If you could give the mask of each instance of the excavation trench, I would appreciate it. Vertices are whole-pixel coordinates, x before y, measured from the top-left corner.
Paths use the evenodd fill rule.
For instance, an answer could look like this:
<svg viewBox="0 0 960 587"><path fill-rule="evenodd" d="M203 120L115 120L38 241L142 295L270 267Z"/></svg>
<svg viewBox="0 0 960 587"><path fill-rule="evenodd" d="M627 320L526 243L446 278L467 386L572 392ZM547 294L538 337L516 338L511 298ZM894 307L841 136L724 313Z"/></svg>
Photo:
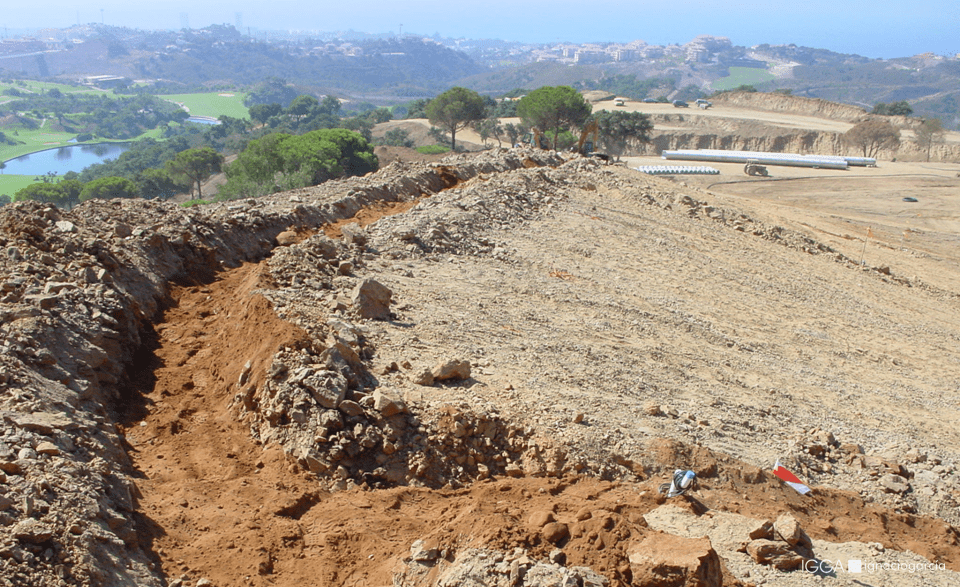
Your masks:
<svg viewBox="0 0 960 587"><path fill-rule="evenodd" d="M404 568L413 542L424 539L453 556L475 546L509 552L518 548L543 561L556 546L562 546L569 566L586 566L607 577L613 585L630 585L636 576L628 561L632 547L655 532L642 518L664 502L655 489L662 479L648 472L668 470L680 462L703 473L697 496L671 502L690 515L723 510L772 520L785 511L795 514L811 537L833 541L873 541L958 567L956 534L939 521L891 513L865 504L859 497L825 490L803 499L771 476L734 459L665 441L654 441L644 462L633 465L641 481L617 484L588 477L508 477L498 468L490 478L455 489L396 486L377 490L363 489L363 477L356 476L358 488L330 493L298 456L289 454L276 442L256 442L251 419L238 402L238 383L262 389L279 350L319 353L324 349L309 332L280 318L260 291L274 287L265 261L225 270L203 283L173 286L168 304L147 338L149 349L138 376L140 401L127 409L123 428L139 494L138 534L140 542L167 580L208 578L216 585L386 585ZM555 540L532 521L534 513L551 516L567 526L568 535ZM403 205L370 208L343 222L369 221L385 213L406 210ZM451 447L426 447L441 456ZM726 569L724 584L737 584Z"/></svg>
<svg viewBox="0 0 960 587"><path fill-rule="evenodd" d="M310 525L343 527L344 499L320 491L316 476L276 443L257 443L237 397L239 379L251 390L262 387L278 350L296 351L324 346L302 329L280 319L258 289L273 287L265 260L213 273L206 265L187 269L179 280L198 283L171 285L158 319L141 333L142 344L127 372L130 385L121 398L119 418L139 495L138 533L140 544L165 578L213 579L215 585L292 585L300 583L351 584L389 583L393 566L435 516L429 510L413 512L406 531L396 525L399 500L387 493L382 519L357 521L362 530L325 555L327 543L338 543L340 538L311 537ZM405 212L433 192L421 193L420 197L404 201L375 200L347 218L322 223L320 232L339 239L342 227L353 222L366 226L384 216ZM439 167L440 189L453 188L462 181L451 168ZM299 224L292 242L309 238L314 230ZM302 562L306 552L313 554L310 565Z"/></svg>
<svg viewBox="0 0 960 587"><path fill-rule="evenodd" d="M277 446L264 446L252 440L250 426L238 417L234 385L242 373L249 373L254 386L259 373L266 373L277 349L310 346L308 333L279 319L257 289L268 285L263 264L248 264L222 273L211 283L174 287L171 303L155 328L151 361L145 368L142 408L126 421L125 434L139 494L138 539L167 580L208 578L217 586L264 585L388 585L417 540L428 540L455 554L473 547L509 551L518 548L543 561L555 545L543 537L540 527L527 523L532 511L572 519L586 511L598 512L594 520L582 520L575 533L562 542L570 564L586 566L613 579L613 585L628 585L633 574L629 571L627 544L650 533L641 517L661 503L652 485L624 485L586 478L551 479L531 478L487 480L458 490L402 487L380 490L324 491L315 476Z"/></svg>
<svg viewBox="0 0 960 587"><path fill-rule="evenodd" d="M307 333L278 319L265 298L251 293L259 284L261 266L251 263L223 273L211 284L174 288L172 306L164 312L163 321L156 326L157 340L151 366L153 375L150 387L142 390L147 412L143 420L128 423L126 436L140 494L140 540L156 555L164 574L171 579L198 572L222 585L243 584L245 576L260 577L272 565L273 551L283 550L290 529L265 510L307 490L307 482L293 470L280 449L259 447L252 441L249 430L230 408L232 385L248 360L254 363L253 373L263 373L277 348L306 343Z"/></svg>
<svg viewBox="0 0 960 587"><path fill-rule="evenodd" d="M645 534L641 515L658 504L652 493L591 479L500 479L459 490L398 487L375 491L324 492L316 477L279 446L255 443L236 403L236 383L245 373L248 385L261 386L277 350L311 347L310 334L278 318L267 300L256 290L270 286L265 264L249 264L223 272L209 283L173 287L170 301L148 340L150 356L133 379L142 383L140 403L127 408L124 430L139 495L138 533L140 542L166 580L208 578L216 585L388 585L416 540L429 539L452 551L474 547L510 550L519 547L544 560L554 545L542 538L539 527L527 527L528 508L575 513L589 503L605 512L605 517L589 524L589 531L564 543L571 560L617 578L614 584L629 584L625 538ZM597 550L597 535L611 547Z"/></svg>
<svg viewBox="0 0 960 587"><path fill-rule="evenodd" d="M144 378L142 419L127 421L125 432L139 493L138 538L167 580L208 578L217 586L388 585L396 572L404 572L412 543L422 539L455 556L477 547L509 552L521 547L531 558L545 560L557 545L562 546L569 566L586 566L607 577L615 587L630 585L635 576L628 560L632 547L657 533L642 518L665 502L655 491L660 478L625 484L584 477L551 478L498 476L457 489L394 488L330 492L279 446L258 444L236 408L236 383L243 372L258 386L278 348L310 347L310 335L277 317L268 301L255 291L269 285L263 264L248 264L222 273L211 283L176 287L156 331L150 377ZM680 461L703 473L697 495L669 502L683 512L701 517L706 511L729 511L771 520L787 510L798 517L811 537L837 541L875 541L957 566L956 550L942 522L891 514L866 505L856 497L824 490L803 498L769 475L731 458L661 440L652 445L644 466L667 468ZM534 516L549 516L566 525L568 536L549 540ZM724 585L738 584L724 569Z"/></svg>

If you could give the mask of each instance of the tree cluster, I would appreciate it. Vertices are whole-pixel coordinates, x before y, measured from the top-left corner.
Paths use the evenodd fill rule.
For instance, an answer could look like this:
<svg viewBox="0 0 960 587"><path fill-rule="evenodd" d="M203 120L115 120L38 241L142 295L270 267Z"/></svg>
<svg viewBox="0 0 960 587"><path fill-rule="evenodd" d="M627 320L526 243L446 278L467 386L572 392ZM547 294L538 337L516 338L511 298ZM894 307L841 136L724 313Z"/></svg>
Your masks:
<svg viewBox="0 0 960 587"><path fill-rule="evenodd" d="M134 198L139 197L169 197L192 185L196 185L199 197L201 183L221 168L222 156L210 147L182 150L166 163L166 170L152 167L140 169L133 174L136 179L114 175L100 175L83 181L80 174L66 174L60 182L53 178L48 181L31 184L20 190L13 196L12 201L24 201L29 200L54 203L65 208L90 199ZM127 169L138 158L136 154L123 162ZM122 165L113 169L123 169Z"/></svg>
<svg viewBox="0 0 960 587"><path fill-rule="evenodd" d="M358 133L344 129L321 129L301 135L291 135L283 133L273 133L252 141L236 160L225 168L227 181L218 194L219 198L253 197L290 189L315 185L331 179L349 176L363 175L378 168L378 162L371 145Z"/></svg>
<svg viewBox="0 0 960 587"><path fill-rule="evenodd" d="M391 146L406 147L411 148L415 146L414 141L410 139L408 131L401 128L394 128L387 131L381 139L376 143L382 145Z"/></svg>
<svg viewBox="0 0 960 587"><path fill-rule="evenodd" d="M940 119L934 118L924 119L919 128L915 129L916 140L919 147L926 153L926 161L930 161L931 152L934 145L942 142L946 132Z"/></svg>
<svg viewBox="0 0 960 587"><path fill-rule="evenodd" d="M455 87L423 105L423 112L434 126L430 134L439 141L449 140L452 149L456 149L456 133L469 126L473 127L485 143L492 138L501 146L505 138L512 146L524 134L535 128L548 138L551 148L556 150L568 148L577 143L574 131L583 131L591 117L592 108L578 91L568 86L540 87L529 92L516 101L504 99L499 103L465 88ZM639 112L603 111L594 115L598 125L600 140L609 152L619 157L629 145L647 141L652 127L649 117ZM522 118L520 124L502 124L499 117L505 110ZM409 113L420 104L412 104Z"/></svg>
<svg viewBox="0 0 960 587"><path fill-rule="evenodd" d="M912 107L905 101L899 101L888 104L882 103L877 103L874 107L871 113L873 114L887 116L909 116L914 113Z"/></svg>
<svg viewBox="0 0 960 587"><path fill-rule="evenodd" d="M252 120L265 126L275 132L303 133L315 130L338 127L340 123L341 102L333 96L325 96L322 101L311 95L301 94L291 100L286 107L277 102L255 104L249 107L250 116Z"/></svg>
<svg viewBox="0 0 960 587"><path fill-rule="evenodd" d="M517 114L526 125L538 128L548 136L552 132L553 148L558 149L561 132L568 131L570 127L580 127L584 124L591 113L592 107L586 102L581 94L569 86L558 86L554 87L542 87L529 93L520 100L517 105Z"/></svg>
<svg viewBox="0 0 960 587"><path fill-rule="evenodd" d="M104 94L88 95L76 93L64 93L56 89L40 94L30 94L0 106L0 113L18 116L28 126L36 127L42 118L52 118L65 131L90 134L110 139L130 139L150 130L175 122L181 123L190 116L175 104L149 95L140 95L129 97L111 98Z"/></svg>
<svg viewBox="0 0 960 587"><path fill-rule="evenodd" d="M484 118L486 109L486 103L482 97L474 91L459 87L454 87L433 99L427 105L424 112L431 123L449 134L451 142L451 150L456 150L456 132L465 128Z"/></svg>
<svg viewBox="0 0 960 587"><path fill-rule="evenodd" d="M174 181L178 180L196 186L197 190L196 199L202 199L201 184L214 173L220 172L224 159L222 155L210 147L195 148L178 153L173 159L166 162L166 173Z"/></svg>
<svg viewBox="0 0 960 587"><path fill-rule="evenodd" d="M167 162L173 159L180 153L189 149L191 144L186 137L179 136L163 141L147 138L132 143L130 149L122 153L115 159L89 166L79 173L70 172L64 175L64 180L77 179L83 184L107 177L119 177L131 181L136 187L136 193L139 197L168 199L189 188L189 185L170 176L165 167Z"/></svg>
<svg viewBox="0 0 960 587"><path fill-rule="evenodd" d="M599 111L593 115L598 124L598 131L599 141L608 153L619 158L626 150L628 146L635 146L649 141L649 134L653 129L653 124L648 116L638 112L629 112L621 110Z"/></svg>
<svg viewBox="0 0 960 587"><path fill-rule="evenodd" d="M848 145L861 151L864 157L876 157L881 150L896 149L900 143L900 131L887 120L871 119L859 123L843 134L843 141Z"/></svg>

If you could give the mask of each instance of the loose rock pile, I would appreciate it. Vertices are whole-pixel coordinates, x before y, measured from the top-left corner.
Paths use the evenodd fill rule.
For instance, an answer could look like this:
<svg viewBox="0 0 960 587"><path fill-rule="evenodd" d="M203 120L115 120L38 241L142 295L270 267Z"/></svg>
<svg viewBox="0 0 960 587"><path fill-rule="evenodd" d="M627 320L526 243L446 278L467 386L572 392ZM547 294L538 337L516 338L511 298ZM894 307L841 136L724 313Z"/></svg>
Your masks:
<svg viewBox="0 0 960 587"><path fill-rule="evenodd" d="M550 460L522 427L504 421L493 411L479 413L447 405L437 411L412 413L402 397L387 386L367 387L372 380L356 350L363 351L360 338L354 336L355 347L339 340L318 355L310 349L278 351L269 370L270 379L259 389L245 387L238 393L235 404L243 406L239 416L251 422L253 437L264 444L277 443L297 459L302 468L331 481L331 487L345 488L355 485L377 488L399 484L436 487L522 471L556 470L556 460ZM436 376L452 378L442 364L435 369ZM339 320L340 332L352 332L349 323Z"/></svg>
<svg viewBox="0 0 960 587"><path fill-rule="evenodd" d="M561 563L562 551L556 557L557 561L536 561L520 550L509 554L485 549L468 549L458 554L455 560L449 560L434 549L425 549L421 540L411 546L411 558L394 577L393 587L410 587L427 584L446 585L482 585L492 587L552 587L559 586L606 587L610 581L587 567L566 567Z"/></svg>
<svg viewBox="0 0 960 587"><path fill-rule="evenodd" d="M136 542L132 518L136 503L117 419L123 417L128 373L136 364L144 330L165 302L171 280L203 280L220 268L263 257L276 246L276 237L292 226L314 227L347 217L373 201L398 201L422 197L484 173L555 163L554 154L532 152L524 154L502 153L476 160L454 159L447 166L391 166L372 179L361 178L268 198L188 209L166 202L139 200L89 201L69 212L29 201L0 209L0 301L2 348L0 355L0 472L0 522L4 527L0 558L3 580L32 585L108 585L119 584L160 585L155 569ZM314 374L313 384L336 397L342 381ZM350 273L349 250L333 244L335 254L345 256L330 273ZM354 357L346 346L333 348L339 357ZM274 408L269 417L280 423ZM286 408L283 399L275 408Z"/></svg>

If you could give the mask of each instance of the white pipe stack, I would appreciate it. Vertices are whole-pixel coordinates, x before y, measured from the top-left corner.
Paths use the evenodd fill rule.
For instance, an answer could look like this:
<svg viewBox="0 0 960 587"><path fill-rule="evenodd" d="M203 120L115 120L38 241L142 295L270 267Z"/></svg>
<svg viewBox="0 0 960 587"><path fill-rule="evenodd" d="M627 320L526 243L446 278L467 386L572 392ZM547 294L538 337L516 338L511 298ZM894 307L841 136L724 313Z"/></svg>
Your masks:
<svg viewBox="0 0 960 587"><path fill-rule="evenodd" d="M863 166L876 167L876 158L860 157L846 157L845 155L844 159L846 159L847 163L852 166Z"/></svg>
<svg viewBox="0 0 960 587"><path fill-rule="evenodd" d="M653 175L677 175L681 174L704 175L716 175L720 173L718 169L706 166L653 165L649 166L641 166L636 169L643 173Z"/></svg>
<svg viewBox="0 0 960 587"><path fill-rule="evenodd" d="M670 160L710 161L716 162L739 163L754 162L763 165L775 165L846 170L849 165L858 165L862 166L875 165L875 159L867 158L793 154L701 149L703 150L683 150L663 151L662 158Z"/></svg>

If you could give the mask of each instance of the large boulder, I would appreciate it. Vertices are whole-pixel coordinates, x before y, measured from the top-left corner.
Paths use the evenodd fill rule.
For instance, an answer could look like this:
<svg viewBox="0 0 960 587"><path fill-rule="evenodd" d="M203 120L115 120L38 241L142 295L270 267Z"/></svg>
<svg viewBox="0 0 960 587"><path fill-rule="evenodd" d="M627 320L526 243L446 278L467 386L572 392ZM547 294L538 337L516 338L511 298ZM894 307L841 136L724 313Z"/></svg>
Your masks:
<svg viewBox="0 0 960 587"><path fill-rule="evenodd" d="M390 318L389 308L393 292L385 286L373 279L367 278L357 285L353 291L351 301L358 314L361 318L379 320L386 320Z"/></svg>
<svg viewBox="0 0 960 587"><path fill-rule="evenodd" d="M722 585L722 569L719 557L707 538L684 538L669 534L655 534L646 537L643 541L631 548L629 556L630 567L633 577L632 584L637 587L718 587Z"/></svg>
<svg viewBox="0 0 960 587"><path fill-rule="evenodd" d="M746 552L753 560L759 564L772 566L782 571L798 569L806 559L785 541L760 539L751 542L747 545Z"/></svg>
<svg viewBox="0 0 960 587"><path fill-rule="evenodd" d="M465 360L453 359L437 365L433 369L431 373L434 381L462 380L470 379L471 374L471 366L470 362Z"/></svg>

